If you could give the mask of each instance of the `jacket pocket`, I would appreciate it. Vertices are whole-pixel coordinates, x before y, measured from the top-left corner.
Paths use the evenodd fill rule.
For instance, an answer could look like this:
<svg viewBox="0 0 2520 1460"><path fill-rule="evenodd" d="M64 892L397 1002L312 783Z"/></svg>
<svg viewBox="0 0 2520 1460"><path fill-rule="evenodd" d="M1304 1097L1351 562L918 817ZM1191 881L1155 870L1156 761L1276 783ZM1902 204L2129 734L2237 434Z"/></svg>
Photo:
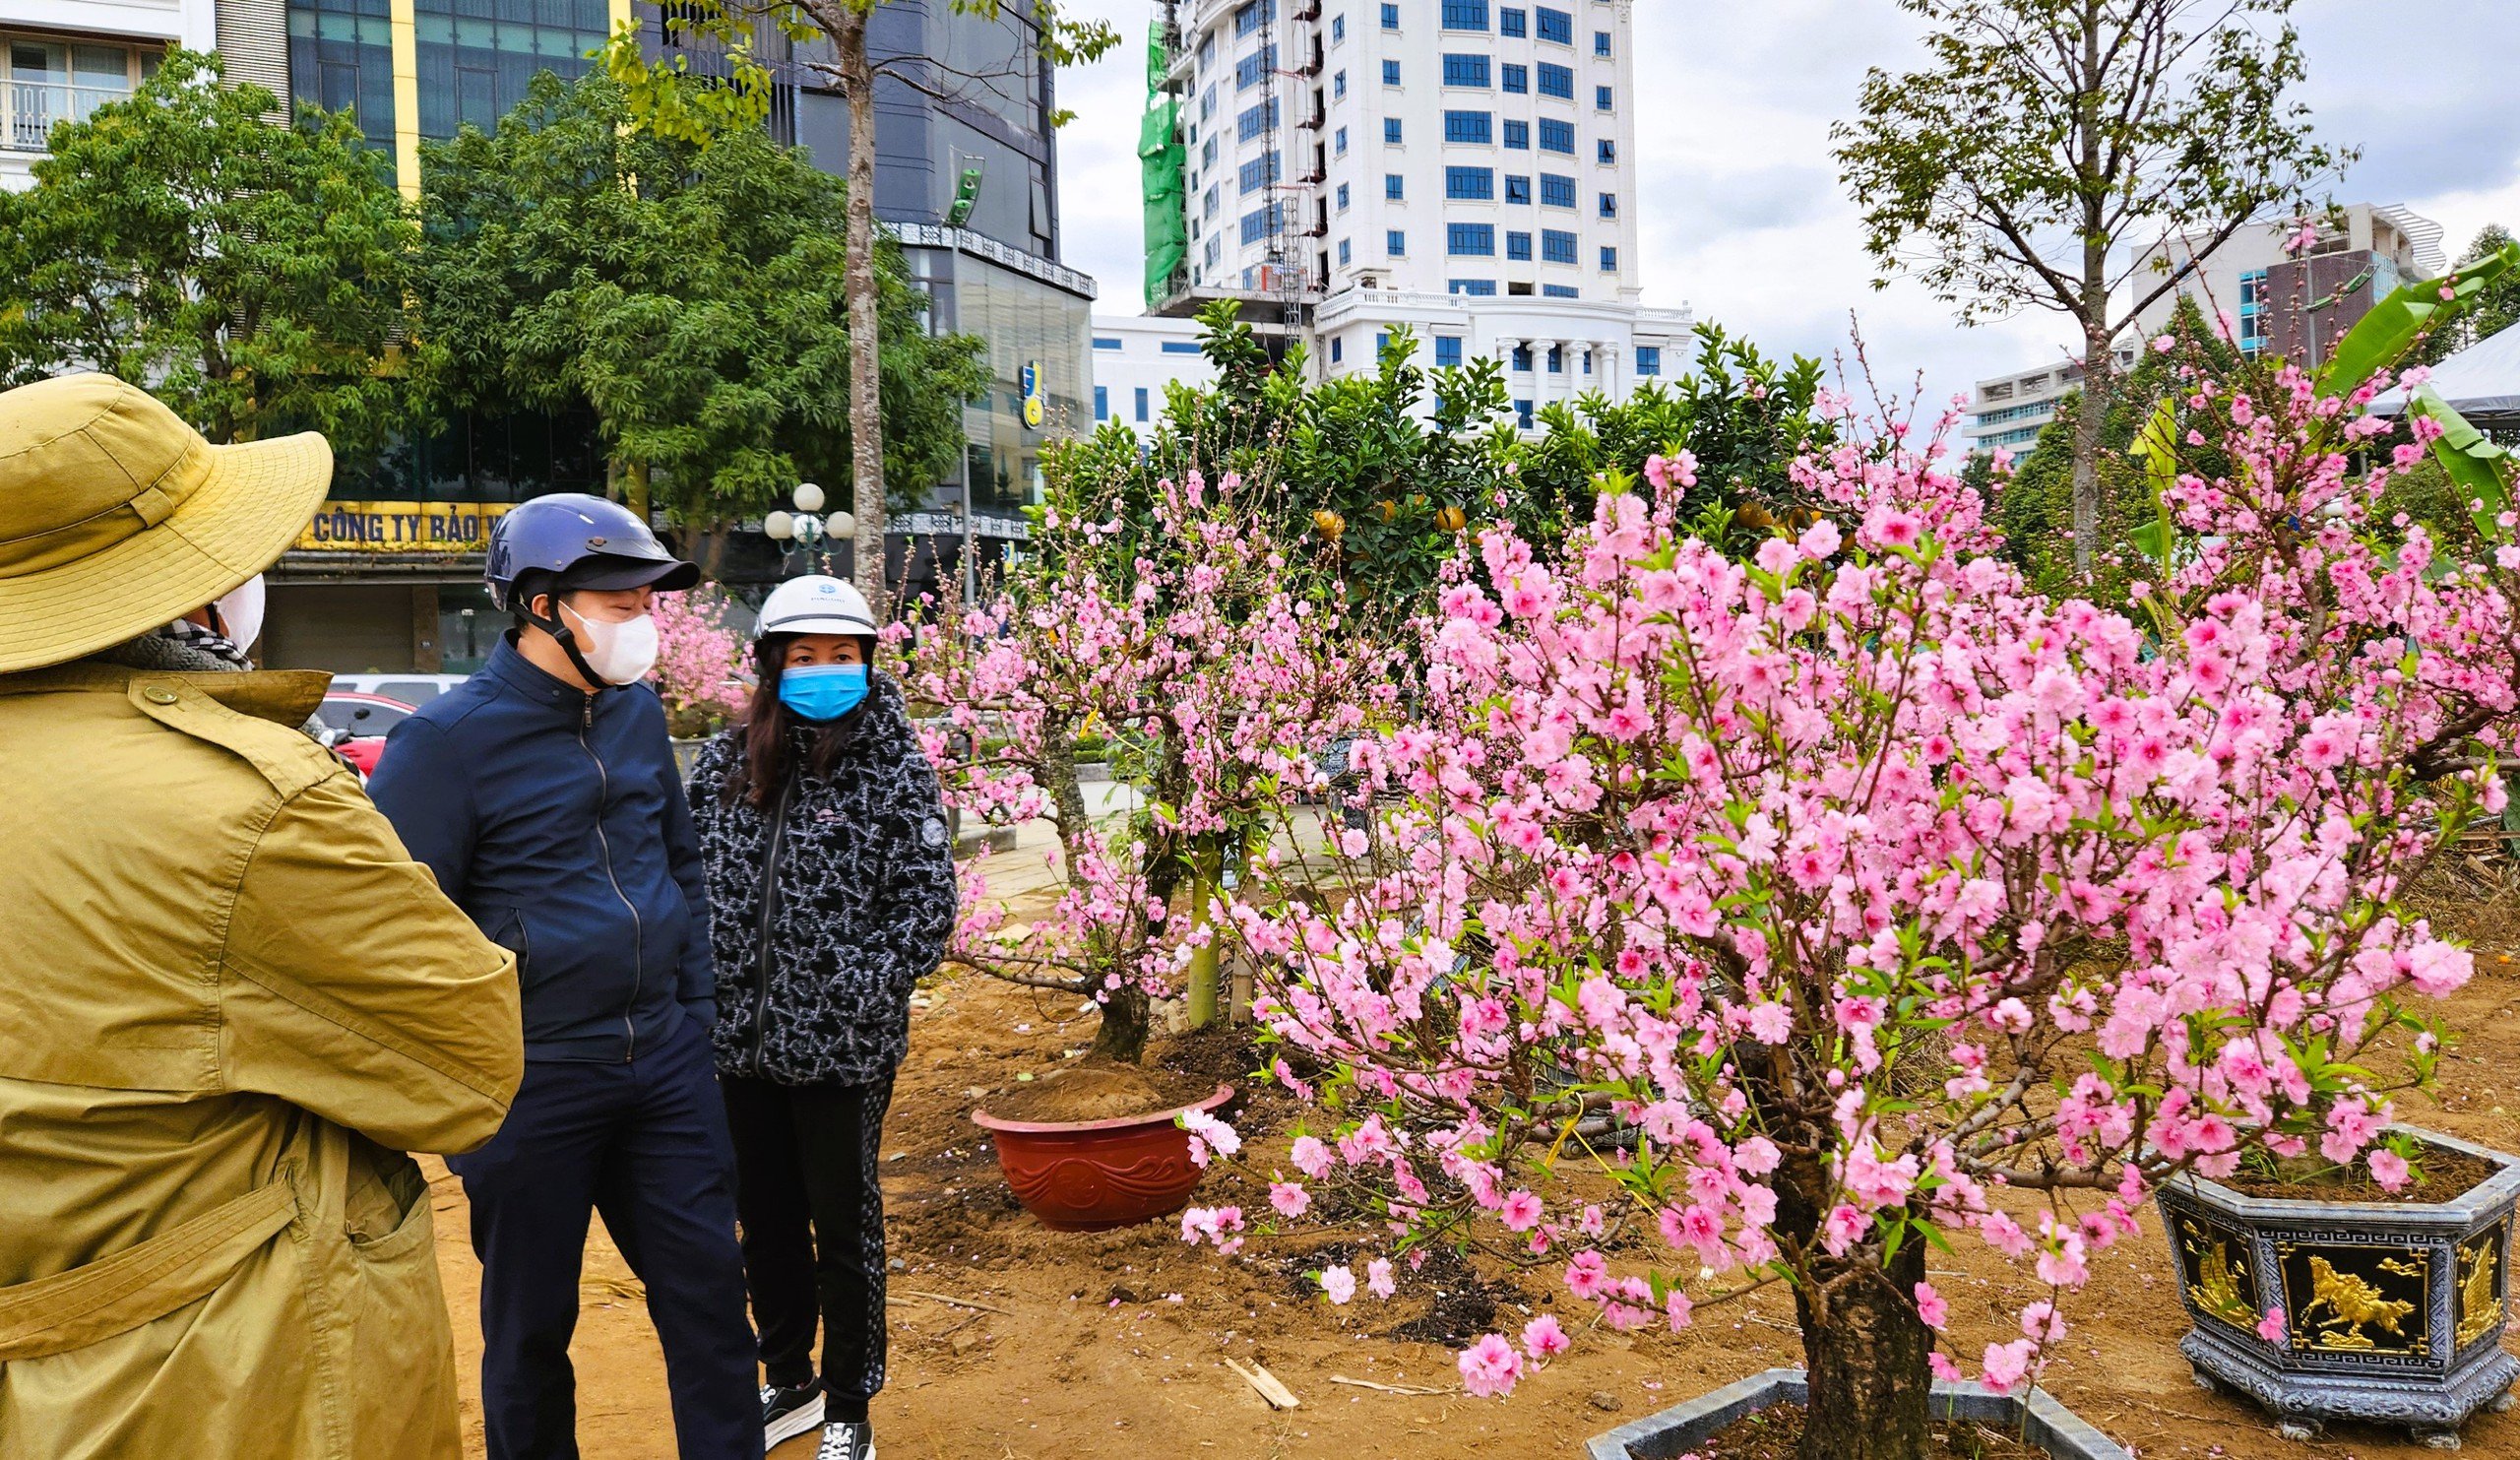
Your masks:
<svg viewBox="0 0 2520 1460"><path fill-rule="evenodd" d="M350 1354L358 1370L347 1377L354 1455L452 1456L459 1432L451 1329L436 1265L429 1185L409 1156L375 1150L366 1154L383 1169L377 1173L394 1208L389 1222L362 1222L345 1231L349 1250L349 1288L340 1306L350 1318Z"/></svg>

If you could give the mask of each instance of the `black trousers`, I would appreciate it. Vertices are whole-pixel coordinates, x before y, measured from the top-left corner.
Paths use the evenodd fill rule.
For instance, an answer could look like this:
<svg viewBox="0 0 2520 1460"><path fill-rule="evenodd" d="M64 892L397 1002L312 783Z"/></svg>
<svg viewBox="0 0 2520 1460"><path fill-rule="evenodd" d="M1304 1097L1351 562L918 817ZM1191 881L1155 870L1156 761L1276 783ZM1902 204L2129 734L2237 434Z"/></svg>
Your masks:
<svg viewBox="0 0 2520 1460"><path fill-rule="evenodd" d="M663 1352L678 1453L690 1460L741 1460L762 1455L761 1411L750 1361L754 1342L744 1320L727 1132L715 1085L708 1040L696 1022L686 1021L664 1045L622 1065L531 1061L505 1122L488 1145L449 1161L467 1190L473 1249L481 1262L482 1383L485 1444L490 1460L575 1460L575 1377L568 1351L579 1314L581 1265L592 1212L599 1211L622 1255L642 1283Z"/></svg>
<svg viewBox="0 0 2520 1460"><path fill-rule="evenodd" d="M743 1260L767 1383L788 1388L813 1378L813 1346L819 1317L822 1332L821 1372L835 1419L861 1418L864 1405L883 1386L887 1354L883 1214L878 1168L882 1125L893 1090L890 1075L876 1083L788 1086L758 1079L726 1077L721 1081L735 1151Z"/></svg>

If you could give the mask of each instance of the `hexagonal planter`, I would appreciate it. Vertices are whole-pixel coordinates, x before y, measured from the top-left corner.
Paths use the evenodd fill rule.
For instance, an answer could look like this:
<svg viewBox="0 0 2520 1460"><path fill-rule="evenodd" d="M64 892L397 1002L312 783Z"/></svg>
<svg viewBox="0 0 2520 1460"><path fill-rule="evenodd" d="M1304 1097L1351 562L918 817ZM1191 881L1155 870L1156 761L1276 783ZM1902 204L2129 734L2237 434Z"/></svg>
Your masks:
<svg viewBox="0 0 2520 1460"><path fill-rule="evenodd" d="M1746 1416L1778 1404L1803 1405L1808 1397L1803 1369L1772 1368L1595 1437L1587 1443L1587 1460L1672 1460ZM2130 1453L2067 1410L2050 1395L2034 1388L2025 1395L2005 1394L1975 1382L1933 1383L1929 1402L1934 1415L1988 1422L2019 1429L2029 1443L2057 1460L2131 1460Z"/></svg>
<svg viewBox="0 0 2520 1460"><path fill-rule="evenodd" d="M2345 1202L2252 1197L2204 1177L2185 1175L2162 1188L2158 1199L2192 1327L2179 1344L2201 1388L2232 1391L2257 1401L2290 1438L2309 1439L2325 1421L2341 1418L2405 1428L2420 1443L2457 1448L2459 1427L2480 1408L2508 1409L2520 1362L2499 1347L2509 1308L2513 1211L2520 1194L2520 1158L2432 1132L2400 1126L2424 1142L2487 1160L2501 1170L2455 1198L2436 1203ZM2280 1344L2260 1337L2256 1327L2268 1308L2281 1305L2287 1330Z"/></svg>

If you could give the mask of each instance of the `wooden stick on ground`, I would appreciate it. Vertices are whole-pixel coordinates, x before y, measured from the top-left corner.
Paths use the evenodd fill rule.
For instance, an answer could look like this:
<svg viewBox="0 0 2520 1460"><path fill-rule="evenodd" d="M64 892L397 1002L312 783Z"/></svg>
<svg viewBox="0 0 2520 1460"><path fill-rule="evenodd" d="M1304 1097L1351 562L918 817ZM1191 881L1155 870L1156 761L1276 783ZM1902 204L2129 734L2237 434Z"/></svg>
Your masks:
<svg viewBox="0 0 2520 1460"><path fill-rule="evenodd" d="M1010 1310L982 1302L953 1297L949 1295L917 1290L897 1289L892 1291L907 1297L924 1299L953 1306L976 1309L996 1314L1013 1316Z"/></svg>
<svg viewBox="0 0 2520 1460"><path fill-rule="evenodd" d="M1255 1361L1247 1368L1229 1357L1222 1362L1243 1378L1274 1408L1288 1410L1298 1407L1298 1400L1276 1376Z"/></svg>
<svg viewBox="0 0 2520 1460"><path fill-rule="evenodd" d="M1411 1396L1438 1396L1451 1394L1456 1391L1418 1386L1387 1384L1368 1380L1334 1374L1330 1379L1331 1383L1369 1389L1389 1393Z"/></svg>

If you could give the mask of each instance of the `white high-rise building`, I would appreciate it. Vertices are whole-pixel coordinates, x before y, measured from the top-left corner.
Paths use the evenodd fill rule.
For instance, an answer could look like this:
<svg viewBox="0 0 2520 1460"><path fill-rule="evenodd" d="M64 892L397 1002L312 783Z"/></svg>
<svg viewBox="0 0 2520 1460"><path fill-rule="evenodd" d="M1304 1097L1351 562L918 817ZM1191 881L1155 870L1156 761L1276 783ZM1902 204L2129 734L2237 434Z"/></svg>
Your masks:
<svg viewBox="0 0 2520 1460"><path fill-rule="evenodd" d="M1166 86L1179 97L1188 252L1151 312L1181 316L1220 296L1243 300L1245 320L1303 338L1316 370L1328 375L1373 370L1379 343L1404 324L1420 338L1420 363L1443 365L1497 358L1519 412L1594 390L1622 399L1638 380L1675 369L1691 324L1687 310L1643 308L1637 250L1632 0L1181 0L1167 8L1175 35Z"/></svg>
<svg viewBox="0 0 2520 1460"><path fill-rule="evenodd" d="M284 0L0 0L0 188L23 189L32 185L32 167L46 152L51 128L59 121L84 119L104 104L125 98L154 70L168 46L227 50L229 79L262 83L284 98L287 93Z"/></svg>

